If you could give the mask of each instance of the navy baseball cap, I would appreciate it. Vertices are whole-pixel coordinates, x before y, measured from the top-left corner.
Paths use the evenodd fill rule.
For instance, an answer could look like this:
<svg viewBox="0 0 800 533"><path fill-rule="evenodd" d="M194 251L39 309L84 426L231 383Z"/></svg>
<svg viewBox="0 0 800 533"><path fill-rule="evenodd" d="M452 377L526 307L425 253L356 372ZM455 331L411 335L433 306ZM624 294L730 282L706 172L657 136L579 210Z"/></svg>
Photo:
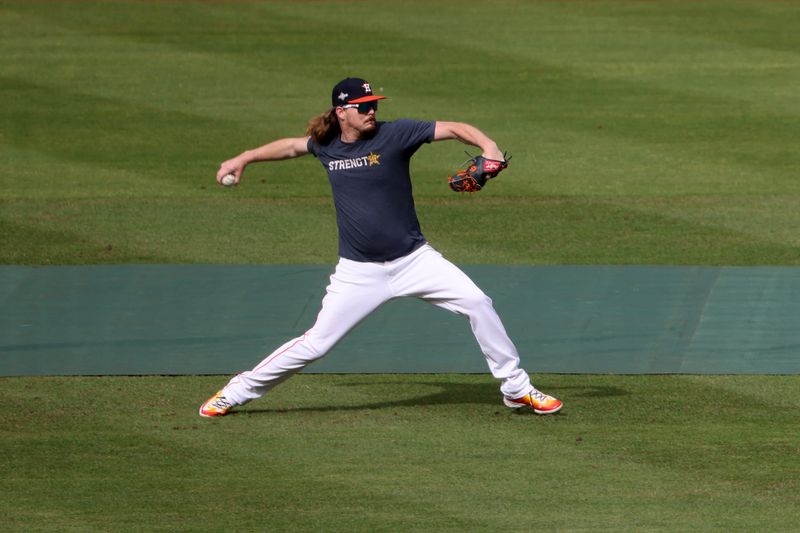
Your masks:
<svg viewBox="0 0 800 533"><path fill-rule="evenodd" d="M335 85L332 91L332 106L335 107L347 104L355 104L384 99L386 96L374 95L370 83L363 79L359 78L346 78Z"/></svg>

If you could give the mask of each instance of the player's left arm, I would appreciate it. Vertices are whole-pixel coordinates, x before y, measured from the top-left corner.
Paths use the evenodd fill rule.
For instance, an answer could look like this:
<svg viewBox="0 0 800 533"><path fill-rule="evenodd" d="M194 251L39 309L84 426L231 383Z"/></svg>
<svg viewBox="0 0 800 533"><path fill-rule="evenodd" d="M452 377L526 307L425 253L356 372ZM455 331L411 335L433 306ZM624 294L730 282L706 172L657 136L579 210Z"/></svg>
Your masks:
<svg viewBox="0 0 800 533"><path fill-rule="evenodd" d="M466 144L480 148L484 158L496 160L504 160L504 156L498 147L497 143L476 127L466 123L459 122L435 121L434 141L450 140L454 139Z"/></svg>

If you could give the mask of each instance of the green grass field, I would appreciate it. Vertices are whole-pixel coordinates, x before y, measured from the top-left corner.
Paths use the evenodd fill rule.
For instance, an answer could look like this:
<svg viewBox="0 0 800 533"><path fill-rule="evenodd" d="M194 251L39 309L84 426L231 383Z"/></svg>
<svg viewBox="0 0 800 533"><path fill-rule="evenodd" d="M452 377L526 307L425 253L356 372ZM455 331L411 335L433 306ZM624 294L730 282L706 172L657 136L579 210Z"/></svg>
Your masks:
<svg viewBox="0 0 800 533"><path fill-rule="evenodd" d="M0 466L5 490L0 508L5 530L112 531L680 531L788 531L796 529L800 467L797 428L800 423L800 391L796 377L588 376L546 376L539 381L544 388L570 400L564 413L550 417L511 413L500 402L492 377L468 375L300 376L277 388L272 395L220 420L201 420L194 410L199 391L213 391L220 381L212 377L0 379L5 398L0 436L6 460Z"/></svg>
<svg viewBox="0 0 800 533"><path fill-rule="evenodd" d="M415 189L425 236L457 263L800 265L798 151L800 11L793 2L501 2L486 6L479 2L264 3L180 2L0 2L2 53L0 57L0 156L3 160L0 263L57 264L156 262L330 263L336 260L336 233L325 173L314 158L250 168L245 187L221 190L212 180L220 161L280 136L302 135L307 119L328 107L330 86L346 75L361 74L391 98L381 107L380 116L467 121L483 128L514 156L508 172L477 198L453 195L444 179L465 158L462 144L442 143L422 148L414 160ZM463 228L478 222L482 231L465 240Z"/></svg>
<svg viewBox="0 0 800 533"><path fill-rule="evenodd" d="M419 215L427 238L457 264L800 265L800 98L800 4L780 1L630 1L116 2L0 1L0 265L171 263L332 264L336 259L336 230L325 172L314 158L250 167L243 185L231 191L216 186L213 175L222 160L278 137L301 135L308 119L326 108L331 85L348 74L366 77L390 99L381 104L380 116L466 121L479 126L514 156L508 170L479 195L454 195L444 179L465 157L460 143L439 143L420 149L412 166ZM535 376L538 386L566 400L564 413L550 418L514 415L503 408L491 377L458 375L364 376L301 375L235 416L209 422L196 416L197 405L224 382L225 377L0 378L5 403L0 418L1 529L15 531L794 531L800 512L799 376Z"/></svg>

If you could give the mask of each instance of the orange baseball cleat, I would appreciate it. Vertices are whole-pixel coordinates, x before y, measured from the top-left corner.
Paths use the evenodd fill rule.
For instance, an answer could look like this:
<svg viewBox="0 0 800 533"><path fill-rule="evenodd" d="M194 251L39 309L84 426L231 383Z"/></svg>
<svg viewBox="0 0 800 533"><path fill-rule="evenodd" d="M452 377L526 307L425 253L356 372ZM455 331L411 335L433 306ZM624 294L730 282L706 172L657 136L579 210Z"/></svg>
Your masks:
<svg viewBox="0 0 800 533"><path fill-rule="evenodd" d="M545 415L557 413L561 409L563 405L561 401L551 396L545 394L534 388L530 393L515 399L504 397L504 402L506 406L516 409L531 408L536 414Z"/></svg>
<svg viewBox="0 0 800 533"><path fill-rule="evenodd" d="M225 397L222 390L220 390L200 406L199 412L200 416L207 417L211 417L224 416L235 405Z"/></svg>

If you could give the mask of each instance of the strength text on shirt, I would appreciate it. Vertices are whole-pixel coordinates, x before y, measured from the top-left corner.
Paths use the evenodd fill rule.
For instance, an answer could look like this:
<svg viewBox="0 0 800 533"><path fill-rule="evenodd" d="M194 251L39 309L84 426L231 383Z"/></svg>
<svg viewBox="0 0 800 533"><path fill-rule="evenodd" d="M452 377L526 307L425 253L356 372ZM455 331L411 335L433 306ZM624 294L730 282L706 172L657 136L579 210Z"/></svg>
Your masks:
<svg viewBox="0 0 800 533"><path fill-rule="evenodd" d="M368 166L380 165L380 154L371 153L369 155L356 158L344 160L336 160L328 162L328 167L329 171L342 170Z"/></svg>

